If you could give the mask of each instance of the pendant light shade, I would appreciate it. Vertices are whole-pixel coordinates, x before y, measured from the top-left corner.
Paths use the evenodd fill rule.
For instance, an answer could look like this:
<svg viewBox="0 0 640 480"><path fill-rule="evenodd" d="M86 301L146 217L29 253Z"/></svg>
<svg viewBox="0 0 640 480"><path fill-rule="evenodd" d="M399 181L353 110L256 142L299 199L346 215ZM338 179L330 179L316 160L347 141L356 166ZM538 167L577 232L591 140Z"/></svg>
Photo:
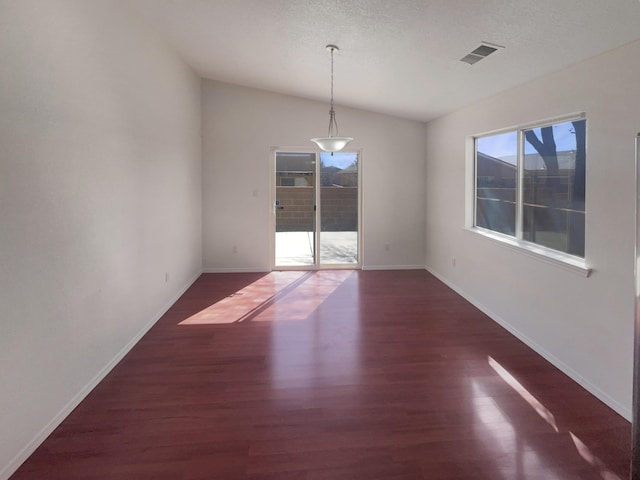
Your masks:
<svg viewBox="0 0 640 480"><path fill-rule="evenodd" d="M333 93L333 52L340 49L335 45L330 44L325 47L331 52L331 92L330 103L328 136L324 137L312 138L311 141L317 144L320 149L327 152L337 152L342 150L347 144L354 139L351 137L342 137L338 136L338 128L335 116Z"/></svg>
<svg viewBox="0 0 640 480"><path fill-rule="evenodd" d="M351 137L324 137L314 138L310 140L317 144L320 149L327 152L337 152L343 149L347 144L354 139Z"/></svg>

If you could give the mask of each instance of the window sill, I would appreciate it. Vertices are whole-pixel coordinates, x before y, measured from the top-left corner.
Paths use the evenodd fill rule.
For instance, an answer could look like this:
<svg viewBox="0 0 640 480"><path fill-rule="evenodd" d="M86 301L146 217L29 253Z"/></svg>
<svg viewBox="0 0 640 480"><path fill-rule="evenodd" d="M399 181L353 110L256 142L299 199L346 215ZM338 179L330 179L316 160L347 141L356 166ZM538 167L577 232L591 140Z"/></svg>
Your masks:
<svg viewBox="0 0 640 480"><path fill-rule="evenodd" d="M499 245L524 254L541 261L561 268L584 277L589 277L593 269L586 266L584 259L560 252L524 241L519 240L502 234L476 227L469 227L465 230L493 240Z"/></svg>

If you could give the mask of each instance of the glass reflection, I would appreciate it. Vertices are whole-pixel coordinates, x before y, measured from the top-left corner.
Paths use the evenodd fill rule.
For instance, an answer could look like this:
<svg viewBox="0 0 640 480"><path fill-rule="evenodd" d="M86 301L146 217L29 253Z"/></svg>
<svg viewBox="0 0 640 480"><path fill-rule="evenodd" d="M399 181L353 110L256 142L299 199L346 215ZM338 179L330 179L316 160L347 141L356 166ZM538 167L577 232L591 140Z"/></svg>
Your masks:
<svg viewBox="0 0 640 480"><path fill-rule="evenodd" d="M512 236L515 235L516 217L517 157L517 132L509 132L502 134L476 138L476 225L485 228Z"/></svg>
<svg viewBox="0 0 640 480"><path fill-rule="evenodd" d="M584 258L585 209L586 120L582 119L528 130L524 130L523 227L523 239Z"/></svg>

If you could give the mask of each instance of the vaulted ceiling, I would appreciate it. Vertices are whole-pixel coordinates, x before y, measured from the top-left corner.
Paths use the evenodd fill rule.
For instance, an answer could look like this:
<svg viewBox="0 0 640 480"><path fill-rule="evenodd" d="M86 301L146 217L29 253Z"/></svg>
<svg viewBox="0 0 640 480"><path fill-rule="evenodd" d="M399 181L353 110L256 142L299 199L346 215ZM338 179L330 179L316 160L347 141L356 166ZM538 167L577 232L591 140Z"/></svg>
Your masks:
<svg viewBox="0 0 640 480"><path fill-rule="evenodd" d="M128 0L136 10L161 33L195 71L203 77L328 102L329 92L330 55L324 46L333 42L341 48L335 57L335 99L337 104L427 121L515 86L597 55L640 38L640 0L238 0ZM459 60L484 42L504 46L473 66Z"/></svg>

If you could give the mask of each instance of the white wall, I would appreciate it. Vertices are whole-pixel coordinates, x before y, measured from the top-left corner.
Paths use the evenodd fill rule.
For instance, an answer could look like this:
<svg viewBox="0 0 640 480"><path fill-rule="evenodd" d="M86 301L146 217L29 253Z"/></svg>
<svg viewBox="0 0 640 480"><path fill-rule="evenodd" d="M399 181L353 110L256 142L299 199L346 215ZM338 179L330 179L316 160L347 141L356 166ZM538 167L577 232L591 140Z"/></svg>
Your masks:
<svg viewBox="0 0 640 480"><path fill-rule="evenodd" d="M625 417L630 419L632 375L632 341L634 314L633 262L634 258L635 206L634 139L640 128L640 99L636 94L640 70L640 43L636 42L557 73L522 86L427 124L427 230L426 263L427 267L537 349ZM471 135L581 111L587 112L586 261L594 271L588 279L514 250L500 246L496 242L464 229L465 183L465 139Z"/></svg>
<svg viewBox="0 0 640 480"><path fill-rule="evenodd" d="M265 271L270 269L270 217L272 210L270 196L270 147L313 147L308 138L326 134L329 104L206 80L203 85L203 237L204 265L205 271ZM350 147L363 149L361 164L363 196L363 267L368 268L424 268L424 127L422 123L338 106L336 110L341 134L356 138ZM232 252L234 244L238 249L237 255ZM384 244L390 244L390 249L386 252Z"/></svg>
<svg viewBox="0 0 640 480"><path fill-rule="evenodd" d="M120 355L162 312L201 269L201 193L200 80L121 3L97 0L1 1L0 7L0 433L0 478L6 478L100 378Z"/></svg>

